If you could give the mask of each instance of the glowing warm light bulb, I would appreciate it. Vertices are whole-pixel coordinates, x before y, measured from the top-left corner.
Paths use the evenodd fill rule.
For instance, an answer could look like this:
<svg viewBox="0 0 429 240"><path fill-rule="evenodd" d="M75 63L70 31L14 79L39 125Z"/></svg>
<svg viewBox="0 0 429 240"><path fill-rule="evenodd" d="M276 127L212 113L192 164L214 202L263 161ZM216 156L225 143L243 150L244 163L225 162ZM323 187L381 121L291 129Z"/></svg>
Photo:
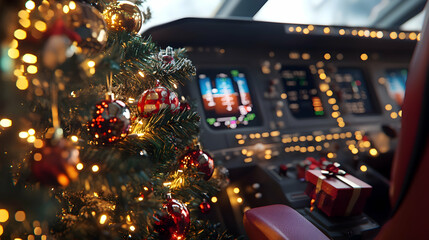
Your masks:
<svg viewBox="0 0 429 240"><path fill-rule="evenodd" d="M236 186L233 190L234 193L238 194L240 191L241 190L237 187Z"/></svg>
<svg viewBox="0 0 429 240"><path fill-rule="evenodd" d="M135 231L136 227L135 229L135 226L131 225L129 229L132 231Z"/></svg>
<svg viewBox="0 0 429 240"><path fill-rule="evenodd" d="M27 138L27 142L30 143L34 143L36 139L36 137L34 136L30 136Z"/></svg>
<svg viewBox="0 0 429 240"><path fill-rule="evenodd" d="M94 172L98 172L99 170L99 166L97 165L93 165L92 168L93 173Z"/></svg>
<svg viewBox="0 0 429 240"><path fill-rule="evenodd" d="M70 10L70 9L68 5L64 5L63 7L63 11L66 15Z"/></svg>
<svg viewBox="0 0 429 240"><path fill-rule="evenodd" d="M18 136L23 139L28 137L29 136L28 132L23 131L19 133Z"/></svg>
<svg viewBox="0 0 429 240"><path fill-rule="evenodd" d="M6 222L9 218L9 212L5 209L0 209L0 222Z"/></svg>
<svg viewBox="0 0 429 240"><path fill-rule="evenodd" d="M27 68L27 72L31 74L33 74L37 73L38 69L35 65L29 65Z"/></svg>
<svg viewBox="0 0 429 240"><path fill-rule="evenodd" d="M211 202L216 203L218 200L216 196L214 196L211 198Z"/></svg>
<svg viewBox="0 0 429 240"><path fill-rule="evenodd" d="M69 4L69 8L72 10L76 9L76 3L74 1L70 1Z"/></svg>
<svg viewBox="0 0 429 240"><path fill-rule="evenodd" d="M392 110L392 105L391 104L387 104L386 106L385 104L385 109L388 111Z"/></svg>
<svg viewBox="0 0 429 240"><path fill-rule="evenodd" d="M29 10L33 10L35 7L35 3L32 1L30 0L25 3L25 7Z"/></svg>
<svg viewBox="0 0 429 240"><path fill-rule="evenodd" d="M78 141L78 137L74 135L72 136L71 137L72 142L77 142Z"/></svg>
<svg viewBox="0 0 429 240"><path fill-rule="evenodd" d="M105 223L107 219L107 215L103 214L100 218L99 223L101 224L105 224Z"/></svg>
<svg viewBox="0 0 429 240"><path fill-rule="evenodd" d="M19 55L19 50L18 50L14 48L10 48L8 51L8 56L12 59L16 59L18 58L20 54Z"/></svg>
<svg viewBox="0 0 429 240"><path fill-rule="evenodd" d="M22 40L26 38L27 37L27 33L23 30L21 29L17 29L16 31L15 29L14 36L15 38L19 40Z"/></svg>
<svg viewBox="0 0 429 240"><path fill-rule="evenodd" d="M238 198L237 199L237 203L241 204L243 201L244 200L240 197Z"/></svg>
<svg viewBox="0 0 429 240"><path fill-rule="evenodd" d="M89 60L87 64L89 68L90 66L91 68L95 66L95 62L91 60L90 61Z"/></svg>
<svg viewBox="0 0 429 240"><path fill-rule="evenodd" d="M5 128L13 126L12 125L12 120L5 118L4 118L0 120L0 126Z"/></svg>
<svg viewBox="0 0 429 240"><path fill-rule="evenodd" d="M24 211L17 211L15 214L15 220L18 222L23 222L25 220L26 216Z"/></svg>
<svg viewBox="0 0 429 240"><path fill-rule="evenodd" d="M42 230L41 227L35 227L34 230L34 234L37 235L41 235L42 234Z"/></svg>
<svg viewBox="0 0 429 240"><path fill-rule="evenodd" d="M34 135L35 134L35 130L31 128L31 129L28 130L28 134L30 135Z"/></svg>
<svg viewBox="0 0 429 240"><path fill-rule="evenodd" d="M82 170L84 167L85 166L81 163L78 163L76 166L77 171L78 170Z"/></svg>
<svg viewBox="0 0 429 240"><path fill-rule="evenodd" d="M46 23L42 21L36 21L34 25L35 27L38 31L42 32L46 31L47 27Z"/></svg>
<svg viewBox="0 0 429 240"><path fill-rule="evenodd" d="M370 155L373 156L377 156L378 155L378 151L374 148L371 148L369 151Z"/></svg>
<svg viewBox="0 0 429 240"><path fill-rule="evenodd" d="M22 76L21 77L20 76L16 82L16 87L20 90L25 90L27 89L29 84L28 85L28 81L26 77Z"/></svg>
<svg viewBox="0 0 429 240"><path fill-rule="evenodd" d="M366 172L368 169L366 165L362 165L361 164L360 169L362 172Z"/></svg>
<svg viewBox="0 0 429 240"><path fill-rule="evenodd" d="M364 61L368 60L368 55L366 53L362 53L360 57L362 61Z"/></svg>

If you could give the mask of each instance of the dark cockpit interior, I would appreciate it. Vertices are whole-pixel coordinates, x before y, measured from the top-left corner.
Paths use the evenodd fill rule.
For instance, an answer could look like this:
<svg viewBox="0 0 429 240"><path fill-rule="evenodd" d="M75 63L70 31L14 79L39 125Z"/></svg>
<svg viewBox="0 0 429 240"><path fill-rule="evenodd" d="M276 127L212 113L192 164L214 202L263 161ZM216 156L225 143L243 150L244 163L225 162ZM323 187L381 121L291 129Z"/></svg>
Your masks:
<svg viewBox="0 0 429 240"><path fill-rule="evenodd" d="M398 197L398 189L393 190L392 162L398 161L398 148L404 149L404 142L415 140L401 138L404 125L403 114L419 114L420 106L405 106L414 93L408 91L410 71L419 68L410 64L416 44L423 44L420 28L410 31L402 30L402 25L417 15L424 15L425 1L381 1L385 6L369 19L366 26L351 26L346 22L342 25L335 23L328 25L314 23L296 24L251 20L267 1L237 1L224 1L214 18L185 18L150 28L144 32L164 47L186 47L189 57L197 67L197 73L193 82L180 89L191 104L201 114L201 143L229 172L230 183L213 202L217 211L211 215L221 220L224 226L238 236L243 235L251 239L283 239L284 235L269 235L277 231L273 212L282 212L282 208L276 209L263 208L260 212L257 207L286 205L294 209L330 239L371 239L379 234L380 230L398 211L396 202L389 199L389 191ZM347 217L330 217L319 211L310 211L311 199L306 192L305 170L322 168L325 161L341 163L341 169L372 186L372 191L361 214ZM343 9L357 7L360 1L347 1ZM403 178L404 182L413 180L414 173L410 170ZM426 82L426 74L415 75L413 80ZM423 60L414 59L413 64L425 64ZM243 226L243 216L247 212L247 221ZM331 1L314 1L326 5ZM316 239L308 237L284 239ZM405 107L418 110L406 112Z"/></svg>

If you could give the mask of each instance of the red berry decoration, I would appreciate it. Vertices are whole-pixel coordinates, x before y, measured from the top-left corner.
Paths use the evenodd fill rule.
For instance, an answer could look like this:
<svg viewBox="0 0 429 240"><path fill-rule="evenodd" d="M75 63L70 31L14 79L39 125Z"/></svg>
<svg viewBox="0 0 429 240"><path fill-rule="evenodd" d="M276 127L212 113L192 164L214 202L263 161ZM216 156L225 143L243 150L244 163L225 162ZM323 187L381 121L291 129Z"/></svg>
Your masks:
<svg viewBox="0 0 429 240"><path fill-rule="evenodd" d="M204 179L209 180L213 174L214 170L214 162L212 157L210 156L205 152L201 150L192 150L188 152L181 158L181 162L183 166L190 167L195 167L197 168L199 172L203 172L205 175Z"/></svg>
<svg viewBox="0 0 429 240"><path fill-rule="evenodd" d="M179 106L180 111L189 110L187 111L191 110L191 106L187 102L183 101L184 102L180 102L180 108Z"/></svg>
<svg viewBox="0 0 429 240"><path fill-rule="evenodd" d="M199 206L202 213L206 214L206 213L210 212L211 208L211 206L209 202L205 199L204 198L202 204L201 202Z"/></svg>
<svg viewBox="0 0 429 240"><path fill-rule="evenodd" d="M167 196L167 201L163 203L161 212L154 214L155 222L154 229L159 235L161 239L176 240L184 238L188 231L190 226L190 217L189 212L184 204L176 200L171 198L171 194Z"/></svg>
<svg viewBox="0 0 429 240"><path fill-rule="evenodd" d="M30 161L32 174L37 181L48 186L67 186L72 181L77 179L78 173L75 166L79 163L79 152L69 140L60 138L62 139L51 139L43 141L43 147L34 149Z"/></svg>
<svg viewBox="0 0 429 240"><path fill-rule="evenodd" d="M164 64L168 64L172 63L173 64L175 63L174 58L174 51L172 47L168 46L165 50L161 50L158 57L162 60Z"/></svg>
<svg viewBox="0 0 429 240"><path fill-rule="evenodd" d="M162 86L158 83L154 88L144 91L140 97L138 103L138 110L141 117L147 118L158 112L162 109L166 108L170 108L173 112L180 108L179 107L179 100L177 94Z"/></svg>
<svg viewBox="0 0 429 240"><path fill-rule="evenodd" d="M129 109L121 100L115 100L110 99L99 102L95 107L95 111L93 115L93 119L88 123L88 129L89 133L93 136L95 143L102 145L115 142L123 138L128 134L130 127L130 120L131 114Z"/></svg>

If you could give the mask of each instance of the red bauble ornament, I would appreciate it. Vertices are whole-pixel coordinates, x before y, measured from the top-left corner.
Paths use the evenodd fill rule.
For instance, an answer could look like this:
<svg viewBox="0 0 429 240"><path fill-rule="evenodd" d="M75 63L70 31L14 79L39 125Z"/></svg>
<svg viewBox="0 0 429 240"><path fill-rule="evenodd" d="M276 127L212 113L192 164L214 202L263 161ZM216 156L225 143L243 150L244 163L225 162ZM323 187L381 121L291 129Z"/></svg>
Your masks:
<svg viewBox="0 0 429 240"><path fill-rule="evenodd" d="M78 175L76 168L77 163L79 163L79 152L69 140L65 139L51 139L43 141L43 147L34 149L30 161L32 173L36 180L44 185L53 186L66 186L73 180L77 179Z"/></svg>
<svg viewBox="0 0 429 240"><path fill-rule="evenodd" d="M204 179L209 180L213 174L214 170L214 162L212 157L210 156L205 152L201 150L192 150L188 152L183 156L182 155L181 161L182 165L187 167L191 167L193 166L197 168L199 172L203 172L205 175Z"/></svg>
<svg viewBox="0 0 429 240"><path fill-rule="evenodd" d="M184 204L174 199L169 195L166 202L163 204L161 212L154 214L155 221L154 230L159 233L160 239L165 239L172 240L183 239L187 233L189 229L190 225L190 217L189 212Z"/></svg>
<svg viewBox="0 0 429 240"><path fill-rule="evenodd" d="M148 118L153 114L158 112L162 109L166 108L170 108L173 112L180 108L179 107L179 100L177 94L162 86L158 83L154 88L144 91L140 97L138 103L138 110L141 117Z"/></svg>
<svg viewBox="0 0 429 240"><path fill-rule="evenodd" d="M211 208L211 206L209 202L205 199L203 199L203 202L199 205L201 212L205 214L206 213L210 212Z"/></svg>
<svg viewBox="0 0 429 240"><path fill-rule="evenodd" d="M122 101L118 100L104 100L96 104L94 113L93 114L93 118L87 125L89 133L93 136L94 140L97 144L103 144L113 143L125 137L128 133L130 128L131 119L131 114L129 108Z"/></svg>

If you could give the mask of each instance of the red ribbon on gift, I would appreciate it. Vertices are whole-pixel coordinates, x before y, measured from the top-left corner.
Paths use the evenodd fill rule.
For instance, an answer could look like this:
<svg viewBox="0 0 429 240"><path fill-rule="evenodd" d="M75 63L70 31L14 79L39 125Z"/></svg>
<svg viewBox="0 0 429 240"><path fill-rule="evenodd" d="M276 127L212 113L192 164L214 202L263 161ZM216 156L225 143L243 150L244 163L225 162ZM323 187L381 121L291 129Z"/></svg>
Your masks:
<svg viewBox="0 0 429 240"><path fill-rule="evenodd" d="M327 165L325 169L326 170L321 170L322 175L320 176L319 177L316 185L315 194L312 199L311 202L311 206L310 211L314 210L314 207L318 201L319 195L321 191L322 183L324 180L330 177L334 177L353 188L353 191L352 196L346 209L345 216L350 215L350 214L354 207L359 197L361 191L361 187L353 182L345 178L344 175L346 175L345 171L339 168L340 164L336 162L335 163Z"/></svg>

